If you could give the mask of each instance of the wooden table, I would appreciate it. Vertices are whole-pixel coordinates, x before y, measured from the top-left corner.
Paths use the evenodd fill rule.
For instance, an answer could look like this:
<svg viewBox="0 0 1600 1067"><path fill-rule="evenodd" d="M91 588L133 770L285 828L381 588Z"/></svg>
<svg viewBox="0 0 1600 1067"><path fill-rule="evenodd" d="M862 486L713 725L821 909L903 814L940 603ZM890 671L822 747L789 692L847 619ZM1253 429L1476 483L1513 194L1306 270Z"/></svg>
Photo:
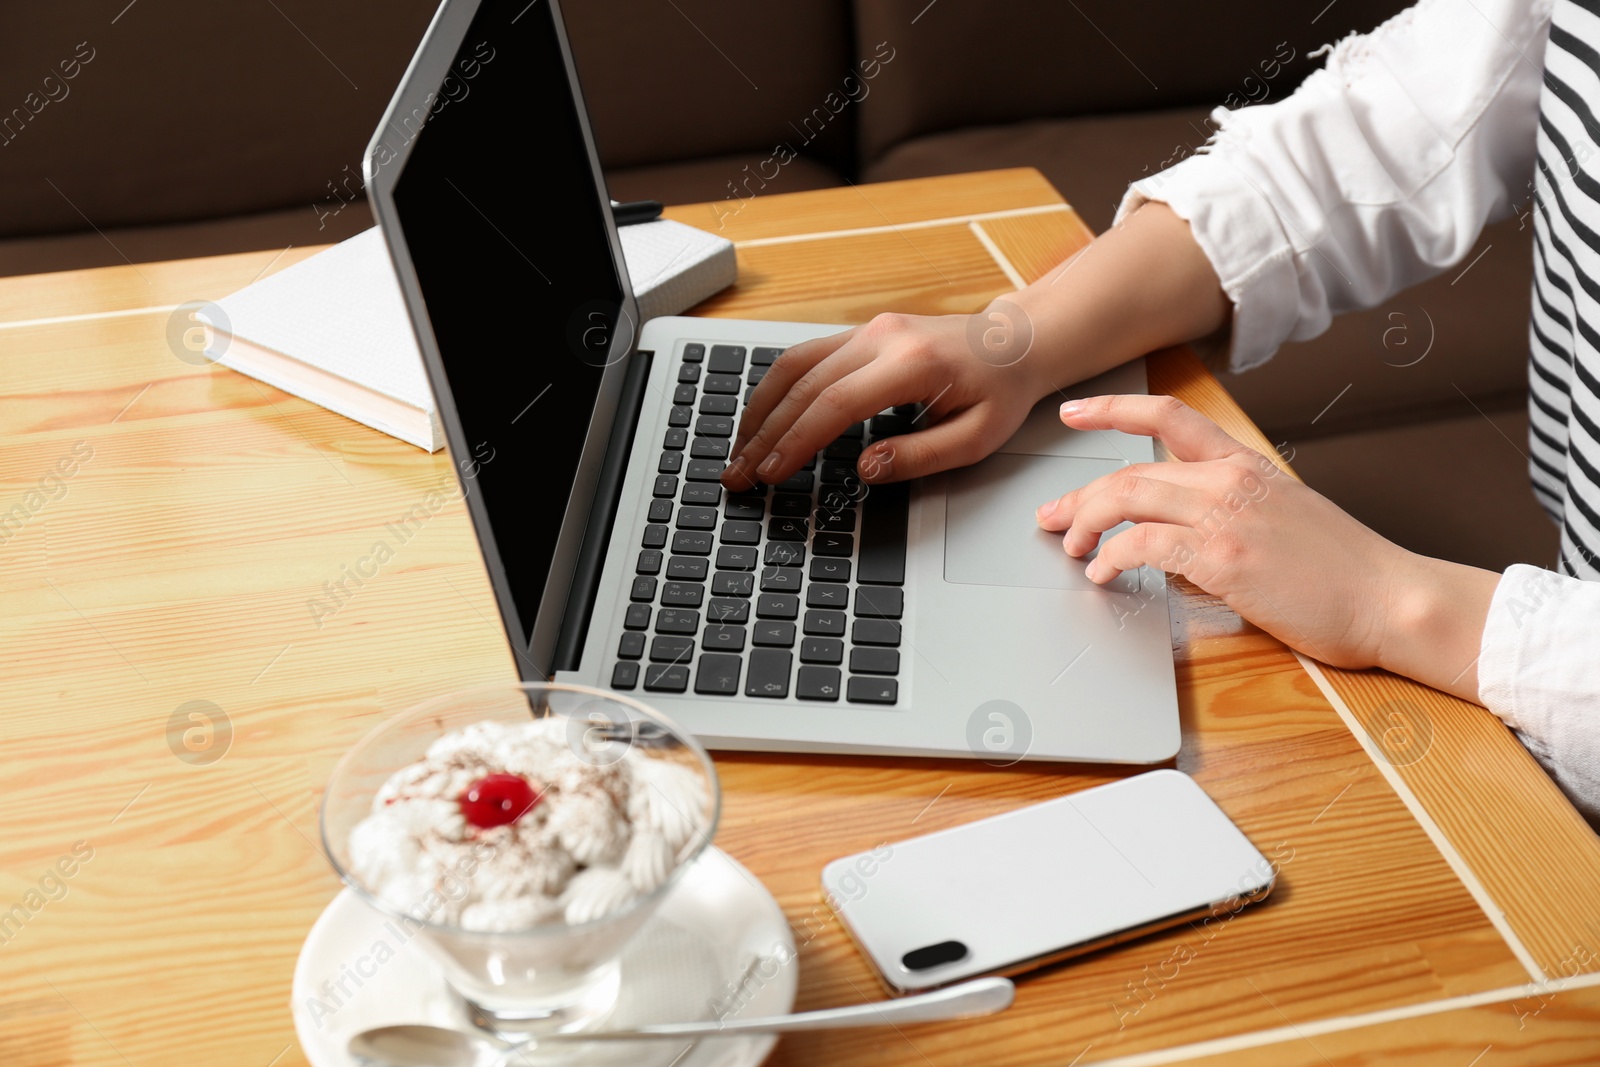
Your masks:
<svg viewBox="0 0 1600 1067"><path fill-rule="evenodd" d="M304 933L339 887L315 843L318 794L337 755L385 716L432 694L514 673L466 516L458 504L439 514L320 628L306 604L393 519L451 473L446 455L431 456L230 371L177 359L167 336L176 304L220 297L315 250L289 250L0 280L0 514L20 503L22 517L0 532L5 759L0 780L0 1063L17 1067L69 1064L302 1064L289 1016L289 979ZM1212 599L1179 584L1171 609L1185 745L1175 764L1195 776L1281 870L1274 897L1225 921L1181 928L1027 978L1010 1013L981 1023L785 1038L772 1064L1438 1064L1442 1066L1600 1062L1600 843L1507 731L1484 711L1379 673L1345 673L1303 662ZM1049 268L1091 235L1036 171L1016 170L755 199L739 208L695 204L668 213L739 241L741 283L701 308L704 314L826 321L860 321L879 311L966 312ZM1001 771L965 762L723 755L727 815L718 842L765 880L791 917L800 947L800 1009L877 997L873 976L818 897L817 876L826 859L1133 774L1125 768L1024 765ZM1260 449L1272 449L1190 353L1173 349L1150 359L1151 389L1178 395ZM215 721L211 734L183 735L197 709Z"/></svg>

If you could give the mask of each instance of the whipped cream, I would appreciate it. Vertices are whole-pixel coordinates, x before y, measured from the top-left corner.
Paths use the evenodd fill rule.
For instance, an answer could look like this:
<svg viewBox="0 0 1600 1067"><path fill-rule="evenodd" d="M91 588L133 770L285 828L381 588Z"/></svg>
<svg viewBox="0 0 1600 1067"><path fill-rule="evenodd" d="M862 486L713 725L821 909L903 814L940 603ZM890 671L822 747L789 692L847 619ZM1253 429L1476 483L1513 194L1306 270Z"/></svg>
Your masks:
<svg viewBox="0 0 1600 1067"><path fill-rule="evenodd" d="M605 763L569 744L567 719L548 718L519 723L483 721L439 737L421 760L395 772L375 794L372 813L351 830L348 849L352 874L385 905L419 919L486 932L527 930L548 922L585 923L613 914L663 883L704 828L705 788L692 768L631 749ZM459 800L473 783L496 772L520 775L539 793L539 800L512 824L478 828L464 817Z"/></svg>

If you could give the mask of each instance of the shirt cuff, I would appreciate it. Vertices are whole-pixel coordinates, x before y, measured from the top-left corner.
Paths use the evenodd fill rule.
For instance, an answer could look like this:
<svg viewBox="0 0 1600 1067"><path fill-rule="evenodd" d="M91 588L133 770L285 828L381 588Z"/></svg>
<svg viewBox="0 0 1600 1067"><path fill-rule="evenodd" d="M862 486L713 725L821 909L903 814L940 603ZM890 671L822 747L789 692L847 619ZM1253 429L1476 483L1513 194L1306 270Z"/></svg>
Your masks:
<svg viewBox="0 0 1600 1067"><path fill-rule="evenodd" d="M1267 362L1296 327L1299 302L1299 286L1292 248L1266 199L1232 167L1219 145L1131 185L1118 208L1114 225L1147 201L1161 201L1190 224L1192 234L1216 272L1233 306L1231 335L1224 364L1229 371L1241 371Z"/></svg>

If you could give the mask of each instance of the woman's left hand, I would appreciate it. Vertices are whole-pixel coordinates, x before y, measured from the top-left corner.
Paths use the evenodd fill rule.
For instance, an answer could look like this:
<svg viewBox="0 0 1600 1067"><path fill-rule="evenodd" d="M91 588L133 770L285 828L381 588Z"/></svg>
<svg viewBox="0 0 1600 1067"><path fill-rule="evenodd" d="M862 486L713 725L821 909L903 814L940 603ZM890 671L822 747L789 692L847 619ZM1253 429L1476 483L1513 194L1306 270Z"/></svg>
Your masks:
<svg viewBox="0 0 1600 1067"><path fill-rule="evenodd" d="M1359 668L1382 663L1391 628L1408 593L1436 562L1409 552L1381 537L1278 467L1273 460L1241 444L1208 419L1169 396L1098 396L1065 404L1060 418L1068 427L1081 430L1116 430L1159 438L1178 461L1128 465L1039 508L1038 521L1045 530L1063 531L1066 554L1079 558L1101 545L1086 574L1100 584L1143 564L1183 576L1289 646L1335 666ZM1124 521L1136 524L1101 543L1101 535Z"/></svg>

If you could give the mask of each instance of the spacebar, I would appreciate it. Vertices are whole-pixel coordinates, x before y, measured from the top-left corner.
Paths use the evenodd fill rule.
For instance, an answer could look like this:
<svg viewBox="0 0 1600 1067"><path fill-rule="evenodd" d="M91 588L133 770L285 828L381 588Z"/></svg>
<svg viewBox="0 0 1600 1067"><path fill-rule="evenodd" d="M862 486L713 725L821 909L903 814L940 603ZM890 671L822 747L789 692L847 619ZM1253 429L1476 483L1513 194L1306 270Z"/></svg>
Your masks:
<svg viewBox="0 0 1600 1067"><path fill-rule="evenodd" d="M859 582L900 585L904 583L905 571L910 488L908 483L900 482L872 487L863 501L857 577Z"/></svg>

